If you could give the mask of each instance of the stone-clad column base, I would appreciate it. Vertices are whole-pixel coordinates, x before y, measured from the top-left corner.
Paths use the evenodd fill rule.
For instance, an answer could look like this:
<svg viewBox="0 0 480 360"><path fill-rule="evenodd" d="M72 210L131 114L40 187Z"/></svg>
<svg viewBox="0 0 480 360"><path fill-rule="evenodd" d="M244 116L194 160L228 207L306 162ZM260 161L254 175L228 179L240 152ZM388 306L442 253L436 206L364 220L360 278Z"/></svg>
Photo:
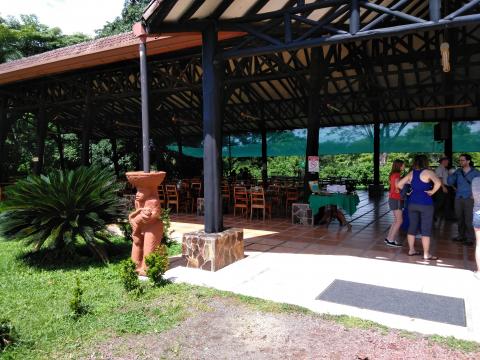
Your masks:
<svg viewBox="0 0 480 360"><path fill-rule="evenodd" d="M190 232L183 235L182 248L182 254L187 260L187 267L196 268L211 271L216 271L232 263L244 258L244 252L243 229L232 228L219 233L212 233L208 234L203 231Z"/></svg>

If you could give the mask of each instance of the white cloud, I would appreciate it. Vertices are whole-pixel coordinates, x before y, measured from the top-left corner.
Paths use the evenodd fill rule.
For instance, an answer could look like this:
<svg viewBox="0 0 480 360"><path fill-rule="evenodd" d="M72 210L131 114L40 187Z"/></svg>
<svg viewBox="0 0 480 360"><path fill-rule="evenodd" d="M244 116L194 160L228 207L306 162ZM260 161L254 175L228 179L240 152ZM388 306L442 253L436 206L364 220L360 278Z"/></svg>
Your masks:
<svg viewBox="0 0 480 360"><path fill-rule="evenodd" d="M124 0L0 0L0 16L5 17L9 15L17 17L21 14L35 14L41 23L48 25L50 27L60 27L65 34L71 34L76 32L80 32L93 35L95 29L101 28L108 21L113 21L115 17L119 16L123 7Z"/></svg>

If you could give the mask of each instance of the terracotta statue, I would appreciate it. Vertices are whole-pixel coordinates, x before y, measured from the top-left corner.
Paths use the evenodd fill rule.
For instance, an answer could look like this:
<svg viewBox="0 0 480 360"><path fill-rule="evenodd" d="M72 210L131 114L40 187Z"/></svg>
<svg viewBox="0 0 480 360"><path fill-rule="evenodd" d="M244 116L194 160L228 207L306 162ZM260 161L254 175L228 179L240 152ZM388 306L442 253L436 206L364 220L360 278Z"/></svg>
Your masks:
<svg viewBox="0 0 480 360"><path fill-rule="evenodd" d="M157 188L162 182L166 174L165 172L154 172L150 173L138 172L128 172L126 175L128 180L137 190L135 201L135 210L129 215L129 219L132 229L132 241L133 239L131 259L137 264L136 270L139 275L146 276L146 270L145 257L152 253L161 242L163 235L163 224L160 218L161 211Z"/></svg>

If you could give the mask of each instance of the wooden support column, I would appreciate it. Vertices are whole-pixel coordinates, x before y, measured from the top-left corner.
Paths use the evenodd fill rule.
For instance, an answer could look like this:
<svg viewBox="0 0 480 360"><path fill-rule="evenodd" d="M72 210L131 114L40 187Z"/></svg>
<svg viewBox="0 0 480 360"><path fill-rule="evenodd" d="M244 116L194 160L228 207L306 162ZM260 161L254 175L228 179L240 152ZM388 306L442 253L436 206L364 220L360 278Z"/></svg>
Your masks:
<svg viewBox="0 0 480 360"><path fill-rule="evenodd" d="M376 117L374 125L374 142L373 147L374 145L373 161L374 165L373 178L373 184L375 188L375 191L378 191L380 187L380 125L378 117Z"/></svg>
<svg viewBox="0 0 480 360"><path fill-rule="evenodd" d="M217 47L217 30L212 22L202 33L202 58L203 76L202 80L203 86L203 123L204 145L204 191L205 213L204 220L206 233L215 233L223 230L223 222L221 190L220 186L221 182L221 155L222 147L221 128L222 124L221 113L223 77L223 63L219 63L215 58Z"/></svg>
<svg viewBox="0 0 480 360"><path fill-rule="evenodd" d="M64 149L61 133L61 131L60 127L57 122L56 127L56 133L54 136L55 142L57 143L57 147L59 152L60 166L61 170L64 171L65 169Z"/></svg>
<svg viewBox="0 0 480 360"><path fill-rule="evenodd" d="M266 189L268 185L268 172L267 151L267 134L265 126L266 125L262 122L261 132L262 144L261 142L262 155L261 160L262 158L262 179L263 187Z"/></svg>
<svg viewBox="0 0 480 360"><path fill-rule="evenodd" d="M9 123L7 115L7 99L4 97L0 99L0 183L7 180L6 168L7 168L5 163L6 159L5 153L6 149L5 145L6 143L7 136L9 129Z"/></svg>
<svg viewBox="0 0 480 360"><path fill-rule="evenodd" d="M92 106L91 95L90 82L87 82L87 92L85 100L85 113L83 125L82 136L81 164L83 166L90 166L90 144L91 132L93 120L93 110Z"/></svg>
<svg viewBox="0 0 480 360"><path fill-rule="evenodd" d="M444 155L450 159L450 164L452 164L453 158L453 122L452 120L453 116L453 112L452 110L448 120L446 121L446 125L448 136L444 141Z"/></svg>
<svg viewBox="0 0 480 360"><path fill-rule="evenodd" d="M308 194L310 194L308 183L308 181L318 180L318 173L310 173L308 167L308 156L319 156L319 122L318 115L319 117L320 91L321 87L320 78L321 71L320 66L324 66L324 62L319 60L323 59L323 52L322 48L311 48L310 79L310 83L308 109L307 140L305 162L305 169L304 188L305 200L307 200Z"/></svg>
<svg viewBox="0 0 480 360"><path fill-rule="evenodd" d="M182 134L180 129L177 125L175 132L176 132L176 136L178 151L178 162L177 166L180 177L184 177L184 163Z"/></svg>
<svg viewBox="0 0 480 360"><path fill-rule="evenodd" d="M116 137L113 137L109 139L112 147L112 161L114 165L114 170L117 177L118 179L120 171L118 158L117 141Z"/></svg>
<svg viewBox="0 0 480 360"><path fill-rule="evenodd" d="M228 155L229 173L230 178L232 175L232 171L233 165L232 161L231 144L231 135L228 135Z"/></svg>
<svg viewBox="0 0 480 360"><path fill-rule="evenodd" d="M48 122L46 118L46 113L44 103L44 99L42 96L39 109L37 113L37 134L36 153L34 165L34 174L38 175L42 174L43 170L44 160L45 142Z"/></svg>

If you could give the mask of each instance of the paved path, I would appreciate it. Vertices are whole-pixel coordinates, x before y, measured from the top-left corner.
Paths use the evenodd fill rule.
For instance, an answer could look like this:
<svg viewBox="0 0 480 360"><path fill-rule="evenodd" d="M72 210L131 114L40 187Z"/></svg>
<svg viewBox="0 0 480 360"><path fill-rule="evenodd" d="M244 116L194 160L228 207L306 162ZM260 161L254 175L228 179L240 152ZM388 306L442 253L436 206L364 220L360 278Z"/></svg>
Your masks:
<svg viewBox="0 0 480 360"><path fill-rule="evenodd" d="M274 301L299 305L320 313L344 314L374 321L389 327L429 334L435 334L480 342L480 281L474 278L472 272L467 270L380 260L343 255L262 252L246 251L247 258L214 273L179 266L171 269L166 274L170 280L205 286ZM467 327L456 326L363 309L318 300L314 299L335 279L339 279L400 289L461 298L465 300ZM418 306L428 306L428 304L418 304Z"/></svg>

